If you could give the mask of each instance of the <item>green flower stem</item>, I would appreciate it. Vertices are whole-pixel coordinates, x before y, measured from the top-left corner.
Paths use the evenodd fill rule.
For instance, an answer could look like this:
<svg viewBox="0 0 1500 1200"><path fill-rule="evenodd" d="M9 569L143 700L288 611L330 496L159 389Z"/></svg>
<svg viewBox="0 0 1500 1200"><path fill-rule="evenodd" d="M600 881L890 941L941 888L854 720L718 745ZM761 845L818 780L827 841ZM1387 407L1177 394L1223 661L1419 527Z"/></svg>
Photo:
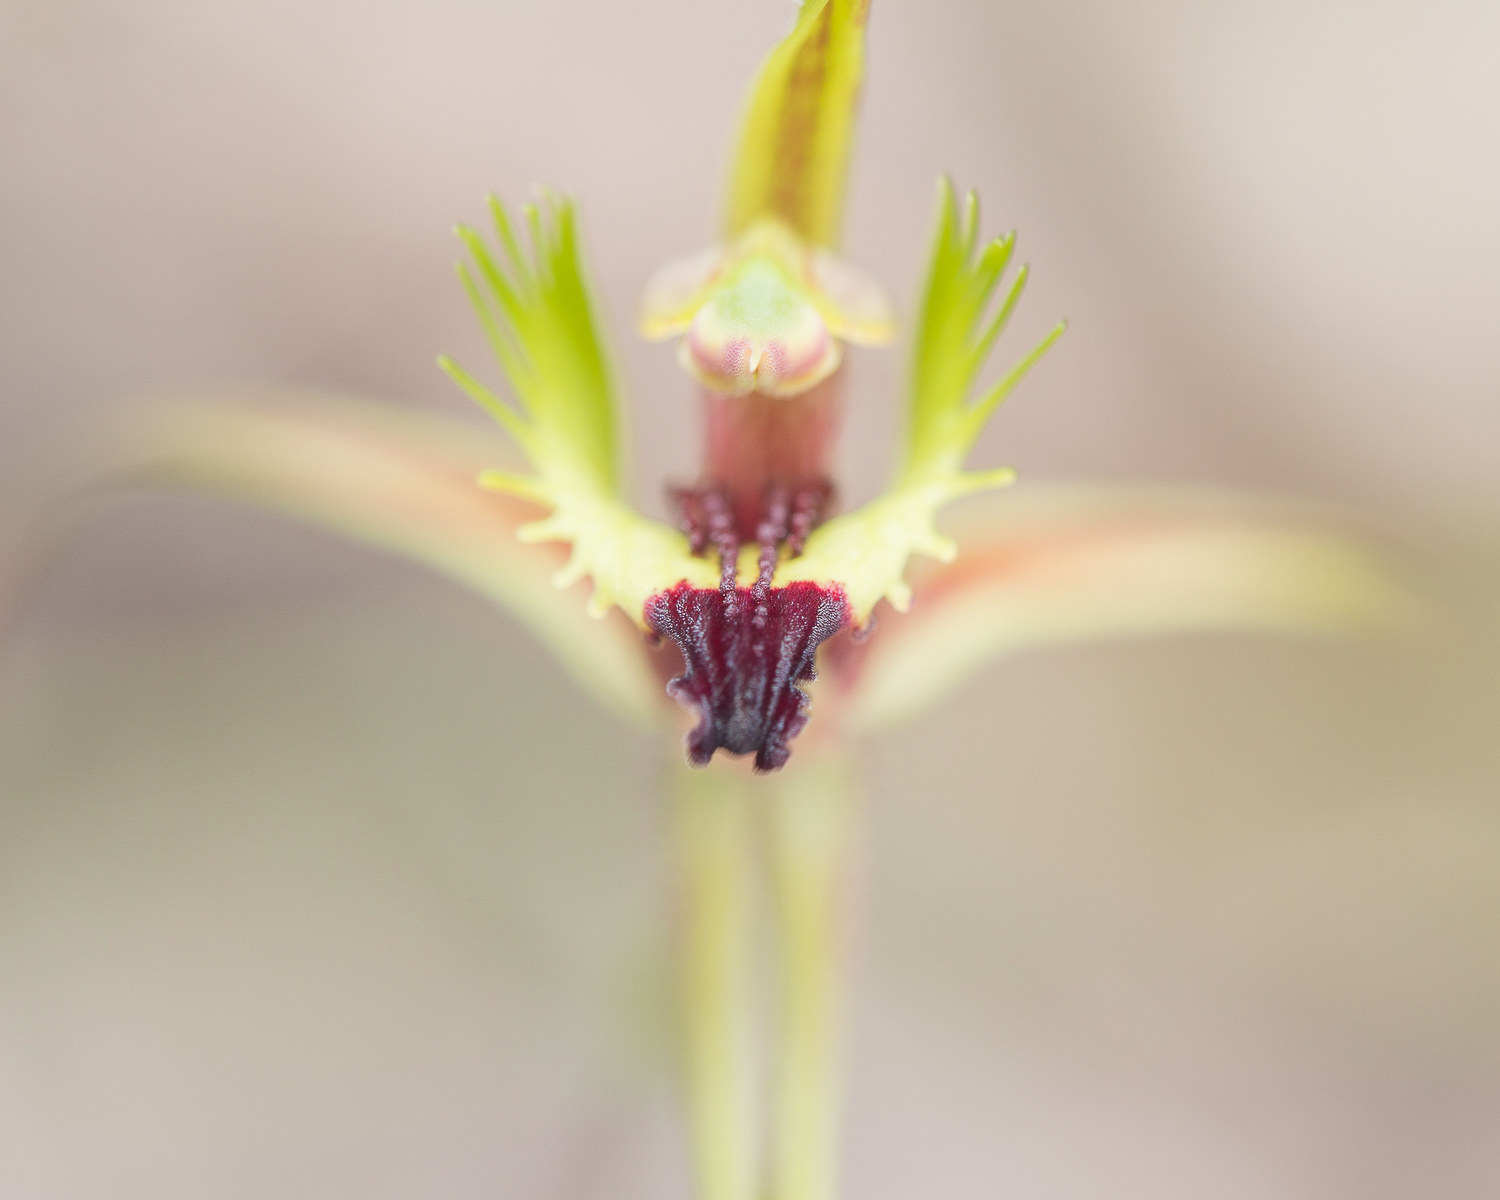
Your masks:
<svg viewBox="0 0 1500 1200"><path fill-rule="evenodd" d="M772 876L778 925L780 958L780 1017L776 1063L770 1192L771 1200L834 1200L836 1172L840 1022L844 932L841 911L845 900L851 806L851 763L842 755L823 755L795 763L776 780L772 817Z"/></svg>
<svg viewBox="0 0 1500 1200"><path fill-rule="evenodd" d="M679 878L681 976L689 1117L697 1177L697 1200L753 1200L755 1188L754 1089L751 1038L752 879L749 779L718 764L707 770L689 769L680 761L674 772L675 825Z"/></svg>
<svg viewBox="0 0 1500 1200"><path fill-rule="evenodd" d="M841 1009L842 921L851 809L851 764L843 755L809 753L775 776L758 778L719 762L703 770L676 767L674 785L686 1076L699 1200L833 1200L836 1183L839 1018ZM777 1037L772 1065L769 1180L761 1187L756 1093L754 939L757 833L763 833L775 920L778 1006Z"/></svg>

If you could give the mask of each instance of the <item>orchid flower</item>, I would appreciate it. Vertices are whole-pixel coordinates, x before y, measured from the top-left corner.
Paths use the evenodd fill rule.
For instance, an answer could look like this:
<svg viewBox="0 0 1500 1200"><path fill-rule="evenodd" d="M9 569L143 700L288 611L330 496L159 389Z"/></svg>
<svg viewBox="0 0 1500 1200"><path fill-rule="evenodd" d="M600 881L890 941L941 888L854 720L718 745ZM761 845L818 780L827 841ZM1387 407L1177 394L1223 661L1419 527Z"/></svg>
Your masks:
<svg viewBox="0 0 1500 1200"><path fill-rule="evenodd" d="M841 343L880 344L894 337L892 309L878 286L836 252L864 47L868 0L804 0L790 33L772 50L753 86L734 157L722 244L662 270L646 286L640 325L648 337L680 336L679 359L699 384L706 448L700 480L671 492L675 526L640 515L622 493L619 393L582 255L575 203L548 193L514 219L499 199L489 201L490 232L459 228L469 259L459 272L497 360L506 393L446 357L439 363L505 434L387 404L299 392L137 407L74 456L85 496L109 482L192 487L268 506L423 562L492 598L533 632L584 691L634 725L686 743L672 784L678 846L686 1087L700 1200L830 1200L834 1194L842 890L858 751L863 739L936 702L989 660L1024 649L1087 639L1210 629L1353 633L1391 626L1408 604L1383 554L1357 538L1271 502L1187 490L1042 488L1001 496L1014 471L964 465L985 423L1064 331L1061 324L984 389L975 385L1025 288L1024 266L1004 285L1016 239L982 239L977 200L939 182L926 284L915 313L904 433L890 488L868 504L835 516L828 467L844 386ZM768 856L779 949L777 1030L770 1097L757 1101L750 948L756 853ZM532 469L505 471L510 440ZM940 509L972 497L940 530Z"/></svg>

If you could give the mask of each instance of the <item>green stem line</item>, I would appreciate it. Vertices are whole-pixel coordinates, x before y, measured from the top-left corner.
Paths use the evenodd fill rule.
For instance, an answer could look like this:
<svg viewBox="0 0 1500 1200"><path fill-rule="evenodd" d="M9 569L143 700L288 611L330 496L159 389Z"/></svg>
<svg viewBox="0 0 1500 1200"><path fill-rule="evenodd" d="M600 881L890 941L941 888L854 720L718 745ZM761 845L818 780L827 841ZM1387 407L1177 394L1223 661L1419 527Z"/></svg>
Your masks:
<svg viewBox="0 0 1500 1200"><path fill-rule="evenodd" d="M826 756L790 766L776 781L772 818L772 876L778 924L780 964L780 1021L776 1053L770 1200L832 1200L835 1194L839 1095L839 1054L844 932L841 913L845 899L851 805L851 768L842 756Z"/></svg>
<svg viewBox="0 0 1500 1200"><path fill-rule="evenodd" d="M724 769L692 770L683 764L674 769L675 828L679 867L680 941L687 1089L699 1200L754 1200L755 1180L753 1065L750 1041L751 1009L750 983L752 883L748 789L745 778Z"/></svg>

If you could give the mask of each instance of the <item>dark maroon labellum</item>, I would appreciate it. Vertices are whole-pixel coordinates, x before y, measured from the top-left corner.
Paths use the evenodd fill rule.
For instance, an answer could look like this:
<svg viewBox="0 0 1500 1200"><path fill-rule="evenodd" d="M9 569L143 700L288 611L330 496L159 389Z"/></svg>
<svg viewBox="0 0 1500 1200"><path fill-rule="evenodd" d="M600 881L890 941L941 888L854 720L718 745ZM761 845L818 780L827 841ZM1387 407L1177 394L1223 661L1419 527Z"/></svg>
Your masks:
<svg viewBox="0 0 1500 1200"><path fill-rule="evenodd" d="M699 725L685 739L690 763L705 766L719 748L733 755L755 754L755 769L768 772L784 766L790 754L790 742L808 722L809 696L797 685L815 679L814 660L818 645L848 624L849 608L842 590L802 581L779 588L736 588L732 593L680 583L646 603L645 617L650 629L678 645L686 665L684 673L668 683L668 693L685 707L698 711Z"/></svg>

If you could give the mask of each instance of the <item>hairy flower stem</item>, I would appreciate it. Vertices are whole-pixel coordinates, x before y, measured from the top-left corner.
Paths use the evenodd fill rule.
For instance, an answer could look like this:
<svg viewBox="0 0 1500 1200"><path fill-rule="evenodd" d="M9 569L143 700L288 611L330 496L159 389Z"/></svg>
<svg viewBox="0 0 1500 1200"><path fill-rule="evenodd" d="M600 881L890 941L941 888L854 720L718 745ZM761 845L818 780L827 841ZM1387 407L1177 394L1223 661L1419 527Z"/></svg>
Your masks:
<svg viewBox="0 0 1500 1200"><path fill-rule="evenodd" d="M807 755L776 775L755 777L721 762L701 770L677 769L675 787L686 1078L699 1200L833 1200L837 1135L839 1010L841 1006L842 921L851 801L849 763L842 755ZM760 1169L756 1086L753 917L756 907L755 850L766 850L765 876L774 913L777 1020L771 1071L768 1162Z"/></svg>

